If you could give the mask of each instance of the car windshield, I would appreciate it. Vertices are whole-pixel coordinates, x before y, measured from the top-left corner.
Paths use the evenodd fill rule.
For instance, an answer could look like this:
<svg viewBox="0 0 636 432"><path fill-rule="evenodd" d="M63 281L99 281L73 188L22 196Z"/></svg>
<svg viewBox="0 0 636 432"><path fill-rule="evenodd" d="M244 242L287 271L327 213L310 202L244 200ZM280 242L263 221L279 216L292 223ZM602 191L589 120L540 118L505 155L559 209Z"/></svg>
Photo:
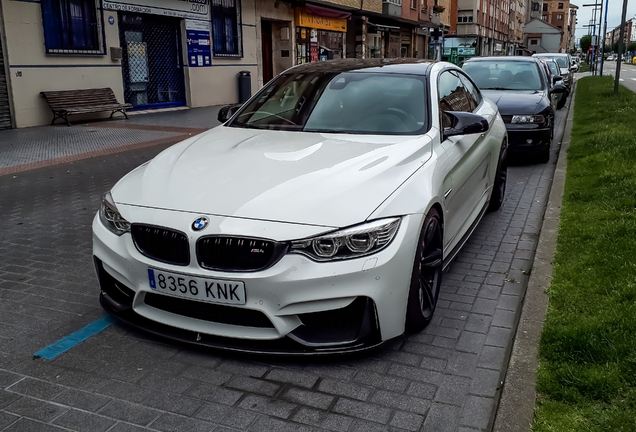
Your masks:
<svg viewBox="0 0 636 432"><path fill-rule="evenodd" d="M336 73L328 72L300 73L290 72L279 77L269 84L259 96L244 106L229 126L260 129L336 133L377 134L393 134L404 135L425 133L427 122L425 80L422 76L379 73L351 72Z"/></svg>
<svg viewBox="0 0 636 432"><path fill-rule="evenodd" d="M543 90L542 81L540 77L538 66L535 62L523 61L511 61L494 60L490 61L476 61L466 62L462 67L470 76L480 89L485 90L491 89L498 90Z"/></svg>
<svg viewBox="0 0 636 432"><path fill-rule="evenodd" d="M556 61L560 68L567 68L568 66L566 57L562 56L558 56L553 57L547 57Z"/></svg>

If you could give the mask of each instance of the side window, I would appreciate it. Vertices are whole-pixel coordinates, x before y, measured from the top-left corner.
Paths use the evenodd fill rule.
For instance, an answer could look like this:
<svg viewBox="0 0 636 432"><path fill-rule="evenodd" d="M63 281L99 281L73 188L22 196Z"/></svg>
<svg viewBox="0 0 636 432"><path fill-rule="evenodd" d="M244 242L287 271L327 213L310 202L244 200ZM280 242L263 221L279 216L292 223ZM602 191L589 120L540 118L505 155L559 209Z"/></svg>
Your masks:
<svg viewBox="0 0 636 432"><path fill-rule="evenodd" d="M472 112L467 95L467 92L456 72L452 71L444 71L440 76L438 82L439 104L442 128L448 128L452 126L449 115L444 114L448 111L457 111Z"/></svg>
<svg viewBox="0 0 636 432"><path fill-rule="evenodd" d="M469 101L469 104L472 109L471 112L474 112L480 104L482 100L481 93L480 95L479 91L465 75L459 74L463 84L467 92L467 97Z"/></svg>

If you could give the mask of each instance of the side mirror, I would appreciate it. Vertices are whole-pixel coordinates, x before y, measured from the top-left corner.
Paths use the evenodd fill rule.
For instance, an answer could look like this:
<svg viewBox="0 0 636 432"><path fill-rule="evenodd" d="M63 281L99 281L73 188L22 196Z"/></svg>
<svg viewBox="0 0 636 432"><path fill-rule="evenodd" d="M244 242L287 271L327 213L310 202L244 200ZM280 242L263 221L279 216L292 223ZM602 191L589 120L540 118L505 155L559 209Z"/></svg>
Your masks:
<svg viewBox="0 0 636 432"><path fill-rule="evenodd" d="M219 122L224 123L230 119L238 110L242 105L243 104L239 103L237 104L232 104L224 106L219 110L217 118Z"/></svg>
<svg viewBox="0 0 636 432"><path fill-rule="evenodd" d="M566 93L567 89L562 83L557 83L552 87L551 92L551 93L556 94Z"/></svg>
<svg viewBox="0 0 636 432"><path fill-rule="evenodd" d="M558 82L563 80L563 77L561 76L553 76L553 84L557 84Z"/></svg>
<svg viewBox="0 0 636 432"><path fill-rule="evenodd" d="M473 134L488 131L489 127L488 121L484 117L467 112L451 111L447 111L442 115L447 115L451 121L451 127L444 129L443 136L444 140L452 136Z"/></svg>

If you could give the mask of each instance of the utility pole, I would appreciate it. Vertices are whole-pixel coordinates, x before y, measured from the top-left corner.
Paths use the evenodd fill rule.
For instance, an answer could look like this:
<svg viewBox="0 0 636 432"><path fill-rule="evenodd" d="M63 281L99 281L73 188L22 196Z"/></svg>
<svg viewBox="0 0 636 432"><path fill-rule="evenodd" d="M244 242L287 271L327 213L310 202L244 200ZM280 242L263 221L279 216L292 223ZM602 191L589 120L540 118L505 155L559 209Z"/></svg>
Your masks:
<svg viewBox="0 0 636 432"><path fill-rule="evenodd" d="M608 1L610 0L606 0L605 11L604 25L603 36L603 47L601 53L601 55L600 76L604 75L603 74L603 70L604 58L605 35L607 34L607 21L608 5Z"/></svg>
<svg viewBox="0 0 636 432"><path fill-rule="evenodd" d="M623 5L621 23L619 39L618 46L618 57L616 71L614 90L614 95L618 95L619 83L620 79L620 75L622 56L622 52L624 48L624 35L625 31L626 19L628 0L623 0Z"/></svg>
<svg viewBox="0 0 636 432"><path fill-rule="evenodd" d="M599 21L598 25L599 31L599 39L600 57L599 59L600 63L600 75L602 76L603 57L604 45L605 34L602 31L603 6L603 1L601 0L599 4L600 6Z"/></svg>

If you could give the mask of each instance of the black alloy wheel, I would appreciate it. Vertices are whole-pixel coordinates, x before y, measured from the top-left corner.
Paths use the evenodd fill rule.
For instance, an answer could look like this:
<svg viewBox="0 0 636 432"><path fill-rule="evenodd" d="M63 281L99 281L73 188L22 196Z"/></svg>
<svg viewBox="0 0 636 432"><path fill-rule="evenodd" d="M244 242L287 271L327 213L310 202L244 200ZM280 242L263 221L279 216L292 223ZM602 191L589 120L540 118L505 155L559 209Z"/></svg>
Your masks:
<svg viewBox="0 0 636 432"><path fill-rule="evenodd" d="M494 211L499 209L503 203L505 195L507 180L508 159L507 152L507 145L504 143L501 148L500 156L495 177L488 208L488 211Z"/></svg>
<svg viewBox="0 0 636 432"><path fill-rule="evenodd" d="M443 240L441 219L436 209L431 209L424 222L417 247L408 300L405 326L408 332L418 332L431 322L437 302L441 284L443 260Z"/></svg>

